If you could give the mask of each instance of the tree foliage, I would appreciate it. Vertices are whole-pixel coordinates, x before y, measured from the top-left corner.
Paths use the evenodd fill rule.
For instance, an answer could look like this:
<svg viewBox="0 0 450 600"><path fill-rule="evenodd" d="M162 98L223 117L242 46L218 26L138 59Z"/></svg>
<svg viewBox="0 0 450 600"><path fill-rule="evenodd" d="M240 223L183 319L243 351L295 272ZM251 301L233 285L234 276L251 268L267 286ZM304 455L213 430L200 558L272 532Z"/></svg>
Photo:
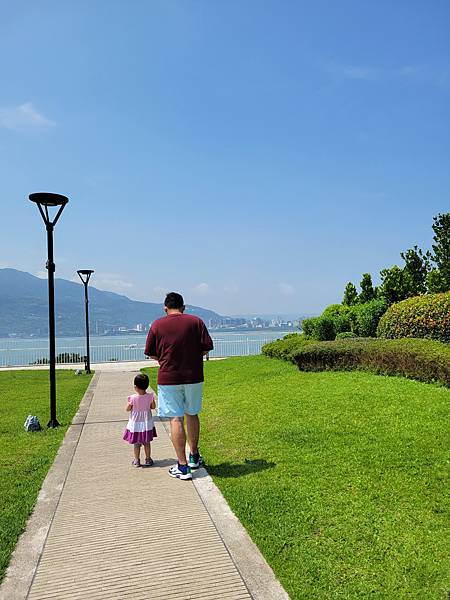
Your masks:
<svg viewBox="0 0 450 600"><path fill-rule="evenodd" d="M446 291L450 289L450 211L449 213L439 214L434 217L432 228L435 235L433 236L434 244L431 245L434 253L432 259L441 274L446 285Z"/></svg>
<svg viewBox="0 0 450 600"><path fill-rule="evenodd" d="M349 306L351 306L357 303L358 299L358 293L356 288L354 284L350 282L346 284L346 287L344 293L343 304Z"/></svg>
<svg viewBox="0 0 450 600"><path fill-rule="evenodd" d="M380 274L382 282L380 288L380 296L390 305L405 299L413 295L412 288L413 286L408 272L396 265L395 264L392 268L381 270Z"/></svg>
<svg viewBox="0 0 450 600"><path fill-rule="evenodd" d="M361 292L358 298L359 302L362 303L370 302L372 300L376 298L376 292L372 282L372 278L370 273L364 273L360 282Z"/></svg>
<svg viewBox="0 0 450 600"><path fill-rule="evenodd" d="M410 291L410 295L417 295L426 293L427 289L427 276L430 270L430 260L431 256L429 252L424 253L416 244L414 247L401 253L401 256L405 262L404 272L409 276L409 282L411 287Z"/></svg>

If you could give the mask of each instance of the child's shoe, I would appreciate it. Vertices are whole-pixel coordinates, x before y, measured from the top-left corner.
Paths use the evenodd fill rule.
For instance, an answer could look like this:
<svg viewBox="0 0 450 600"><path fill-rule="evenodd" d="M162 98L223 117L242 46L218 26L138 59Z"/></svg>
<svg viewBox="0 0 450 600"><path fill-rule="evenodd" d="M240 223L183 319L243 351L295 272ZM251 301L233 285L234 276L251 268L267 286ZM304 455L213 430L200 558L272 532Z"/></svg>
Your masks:
<svg viewBox="0 0 450 600"><path fill-rule="evenodd" d="M132 464L132 466L137 468L142 466L141 465L141 464L139 459L133 459Z"/></svg>
<svg viewBox="0 0 450 600"><path fill-rule="evenodd" d="M201 456L199 452L195 454L190 453L189 455L188 466L192 469L197 469L201 467L205 464L203 457Z"/></svg>
<svg viewBox="0 0 450 600"><path fill-rule="evenodd" d="M176 478L183 480L192 480L192 475L190 467L187 465L181 465L178 463L169 469L169 475Z"/></svg>
<svg viewBox="0 0 450 600"><path fill-rule="evenodd" d="M152 458L146 458L145 461L145 465L143 466L148 467L149 467L153 466L154 462Z"/></svg>

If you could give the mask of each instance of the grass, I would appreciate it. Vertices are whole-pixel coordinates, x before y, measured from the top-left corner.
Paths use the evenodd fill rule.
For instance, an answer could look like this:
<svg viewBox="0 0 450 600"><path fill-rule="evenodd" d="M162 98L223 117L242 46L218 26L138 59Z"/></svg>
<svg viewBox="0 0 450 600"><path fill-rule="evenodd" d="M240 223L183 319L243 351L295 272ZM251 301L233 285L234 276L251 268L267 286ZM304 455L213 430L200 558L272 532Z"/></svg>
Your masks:
<svg viewBox="0 0 450 600"><path fill-rule="evenodd" d="M375 598L433 600L447 598L449 579L447 487L448 479L448 436L450 390L401 378L384 377L362 372L301 372L292 364L259 356L207 362L201 445L209 471L230 505L262 552L292 599L338 598L346 599ZM156 368L148 371L155 386Z"/></svg>
<svg viewBox="0 0 450 600"><path fill-rule="evenodd" d="M4 576L11 554L32 510L42 483L52 463L66 431L76 411L91 378L87 376L77 377L70 371L57 370L57 416L61 426L56 429L45 429L49 416L49 384L47 371L6 371L0 373L0 577L0 581ZM24 431L23 424L28 414L37 415L44 430L30 434Z"/></svg>

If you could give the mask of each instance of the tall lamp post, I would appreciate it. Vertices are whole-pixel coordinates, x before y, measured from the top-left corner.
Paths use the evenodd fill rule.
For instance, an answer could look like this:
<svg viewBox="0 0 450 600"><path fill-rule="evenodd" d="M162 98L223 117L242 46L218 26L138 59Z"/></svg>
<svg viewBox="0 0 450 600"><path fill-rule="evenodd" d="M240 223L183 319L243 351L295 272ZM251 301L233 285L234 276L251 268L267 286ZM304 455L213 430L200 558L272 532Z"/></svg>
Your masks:
<svg viewBox="0 0 450 600"><path fill-rule="evenodd" d="M89 319L88 306L89 302L88 297L88 284L91 276L94 271L92 270L85 269L83 270L78 270L77 272L81 280L84 285L85 297L85 308L86 330L86 373L89 374L91 373L90 366L90 356L89 333Z"/></svg>
<svg viewBox="0 0 450 600"><path fill-rule="evenodd" d="M47 426L52 429L59 426L56 415L56 364L55 319L54 296L54 281L55 265L53 257L53 230L65 206L68 202L68 197L58 194L41 192L30 194L29 199L37 205L46 227L47 235L47 239L48 259L46 265L48 272L48 293L49 315L49 345L50 401L50 419ZM56 208L56 214L52 219L49 213L49 208Z"/></svg>

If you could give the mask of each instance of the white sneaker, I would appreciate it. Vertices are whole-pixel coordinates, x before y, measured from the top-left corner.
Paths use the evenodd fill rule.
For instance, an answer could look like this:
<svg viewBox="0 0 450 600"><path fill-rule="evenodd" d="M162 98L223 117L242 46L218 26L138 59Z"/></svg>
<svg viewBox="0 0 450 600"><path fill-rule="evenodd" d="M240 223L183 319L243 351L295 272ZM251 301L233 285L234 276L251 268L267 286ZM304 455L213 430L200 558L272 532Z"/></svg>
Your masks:
<svg viewBox="0 0 450 600"><path fill-rule="evenodd" d="M170 468L169 471L169 475L176 478L183 480L192 480L192 475L190 467L186 465L179 465L179 463L177 463L177 464Z"/></svg>

